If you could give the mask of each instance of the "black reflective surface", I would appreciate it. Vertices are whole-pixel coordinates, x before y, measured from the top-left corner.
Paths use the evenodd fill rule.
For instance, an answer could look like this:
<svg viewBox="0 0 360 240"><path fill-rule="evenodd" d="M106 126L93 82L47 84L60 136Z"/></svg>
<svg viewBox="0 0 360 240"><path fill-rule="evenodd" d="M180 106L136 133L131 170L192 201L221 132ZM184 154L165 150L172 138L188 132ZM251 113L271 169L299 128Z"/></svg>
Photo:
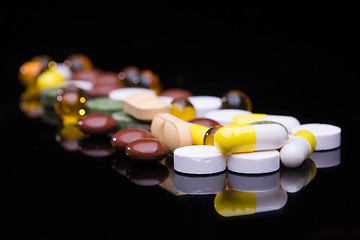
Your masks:
<svg viewBox="0 0 360 240"><path fill-rule="evenodd" d="M360 235L358 188L359 164L358 160L360 115L358 111L358 94L355 75L355 16L353 6L300 7L295 11L293 6L243 6L239 11L228 6L199 8L184 7L149 11L143 9L138 13L148 21L131 21L133 14L126 13L123 21L119 21L118 12L113 10L103 19L89 19L87 14L70 11L76 18L64 20L66 25L57 25L60 32L71 32L73 39L49 29L53 22L59 23L63 17L38 10L14 9L3 14L7 36L2 63L2 92L0 106L1 157L0 164L0 206L1 234L14 238L21 236L30 239L71 239L143 237L158 237L164 239L209 239L274 237L284 239L359 239ZM60 62L73 51L87 54L99 68L113 72L132 64L152 70L158 74L165 88L182 87L193 91L195 95L211 95L220 96L229 89L240 89L251 97L254 112L295 116L302 123L316 122L333 124L342 128L342 145L339 152L341 163L331 167L318 168L315 178L296 192L287 194L286 204L280 210L268 211L243 216L223 217L214 210L215 194L175 194L176 190L163 187L163 178L182 180L184 176L158 166L147 167L160 173L160 177L154 177L141 166L127 166L118 155L95 157L83 147L81 151L68 151L75 146L63 147L56 137L59 126L25 116L19 109L19 96L23 90L18 82L17 73L19 65L37 54L48 53ZM217 174L215 178L221 188L222 174ZM163 26L164 18L170 22L171 28ZM235 174L232 179L245 178ZM42 27L34 27L40 20ZM161 17L156 20L151 13ZM42 38L46 33L49 40ZM171 159L166 163L171 167ZM49 23L43 19L52 19Z"/></svg>

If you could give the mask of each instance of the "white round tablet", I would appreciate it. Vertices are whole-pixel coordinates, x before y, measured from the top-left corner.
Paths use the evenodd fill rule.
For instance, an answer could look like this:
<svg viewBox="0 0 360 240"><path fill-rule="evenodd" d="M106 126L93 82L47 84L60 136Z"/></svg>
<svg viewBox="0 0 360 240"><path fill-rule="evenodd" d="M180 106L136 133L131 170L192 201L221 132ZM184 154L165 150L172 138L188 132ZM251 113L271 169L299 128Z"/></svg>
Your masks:
<svg viewBox="0 0 360 240"><path fill-rule="evenodd" d="M338 127L333 125L328 124L312 123L310 124L304 124L294 127L290 129L290 135L293 135L300 130L306 130L312 132L316 139L316 144L315 151L326 150L328 150L336 148L340 146L341 144L341 128Z"/></svg>
<svg viewBox="0 0 360 240"><path fill-rule="evenodd" d="M205 114L205 118L208 118L216 121L220 124L224 126L228 126L234 117L240 114L251 114L251 112L243 110L237 109L221 109L217 110L211 111Z"/></svg>
<svg viewBox="0 0 360 240"><path fill-rule="evenodd" d="M248 153L229 154L227 162L228 164L227 168L231 171L239 173L256 174L266 173L273 172L279 169L280 165L279 152L276 150L271 150L267 151L259 151Z"/></svg>
<svg viewBox="0 0 360 240"><path fill-rule="evenodd" d="M226 158L225 154L220 153L218 149L214 146L202 145L192 145L178 148L174 150L174 170L184 173L193 174L210 174L220 172L226 169Z"/></svg>
<svg viewBox="0 0 360 240"><path fill-rule="evenodd" d="M213 111L221 108L222 104L222 101L220 97L212 96L192 96L188 98L191 103L193 106L196 112L196 116L197 118L201 118L205 117L205 114L211 111Z"/></svg>
<svg viewBox="0 0 360 240"><path fill-rule="evenodd" d="M110 91L108 95L109 98L115 100L123 100L127 97L133 94L138 93L148 93L156 95L156 93L152 90L144 88L130 87L128 88L121 88Z"/></svg>
<svg viewBox="0 0 360 240"><path fill-rule="evenodd" d="M280 185L280 171L274 172L267 174L241 174L228 171L227 175L228 179L228 187L233 190L237 191L246 192L262 192L272 190L278 188Z"/></svg>

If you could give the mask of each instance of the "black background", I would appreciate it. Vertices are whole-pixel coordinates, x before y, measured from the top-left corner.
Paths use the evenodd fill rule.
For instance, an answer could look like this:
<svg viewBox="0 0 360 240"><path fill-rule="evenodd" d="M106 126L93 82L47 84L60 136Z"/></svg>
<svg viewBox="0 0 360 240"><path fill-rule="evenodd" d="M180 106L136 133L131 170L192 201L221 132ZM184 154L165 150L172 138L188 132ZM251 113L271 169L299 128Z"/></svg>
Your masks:
<svg viewBox="0 0 360 240"><path fill-rule="evenodd" d="M273 4L235 5L208 4L200 6L182 4L157 6L137 4L130 6L119 3L119 5L86 9L31 8L1 9L0 19L1 35L1 65L2 93L0 97L2 149L4 154L1 158L1 217L5 222L2 232L37 239L57 239L120 238L131 236L202 239L249 235L255 237L259 235L285 237L334 239L338 236L356 239L360 234L359 210L356 198L358 183L357 135L359 123L357 73L358 15L354 5ZM97 68L117 72L125 66L133 65L152 70L159 75L164 88L181 87L188 89L196 95L220 95L229 89L239 89L247 93L253 101L253 112L296 116L302 123L316 122L333 124L342 127L342 164L332 169L320 169L314 181L299 193L289 195L288 203L281 211L225 220L213 211L213 197L175 197L159 188L143 188L129 182L111 169L110 159L91 159L76 153L64 152L54 139L56 128L25 116L18 109L18 98L23 89L18 82L17 71L22 63L38 54L49 54L57 61L63 61L68 55L79 52L89 56Z"/></svg>

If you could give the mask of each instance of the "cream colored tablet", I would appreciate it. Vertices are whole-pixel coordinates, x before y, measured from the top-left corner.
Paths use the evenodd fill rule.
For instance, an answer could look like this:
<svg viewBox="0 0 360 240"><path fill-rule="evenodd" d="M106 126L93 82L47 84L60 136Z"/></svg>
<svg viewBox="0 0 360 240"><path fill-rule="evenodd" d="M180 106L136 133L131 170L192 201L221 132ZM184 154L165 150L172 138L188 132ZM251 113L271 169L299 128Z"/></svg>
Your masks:
<svg viewBox="0 0 360 240"><path fill-rule="evenodd" d="M151 125L151 132L155 138L159 139L165 142L168 146L171 151L173 151L177 148L185 146L193 145L192 135L188 123L168 113L163 113L161 114L156 114L153 119Z"/></svg>
<svg viewBox="0 0 360 240"><path fill-rule="evenodd" d="M123 100L123 108L126 113L132 116L137 119L147 121L151 121L157 113L168 113L170 110L170 105L162 100L157 96L152 94L144 93L137 93L131 95L127 97Z"/></svg>
<svg viewBox="0 0 360 240"><path fill-rule="evenodd" d="M289 129L291 135L293 135L297 132L301 130L305 130L309 131L315 136L316 140L316 144L315 151L326 150L334 149L340 146L341 144L341 128L333 125L328 124L312 123L310 124L303 124Z"/></svg>
<svg viewBox="0 0 360 240"><path fill-rule="evenodd" d="M204 145L193 145L191 146L187 146L175 149L174 154L174 170L182 173L193 174L210 174L220 172L226 170L226 156L218 151L216 147L212 146Z"/></svg>
<svg viewBox="0 0 360 240"><path fill-rule="evenodd" d="M267 173L276 171L280 168L280 164L279 153L277 150L270 150L268 151L260 151L248 153L229 154L227 162L228 168L231 171L239 173L256 174Z"/></svg>
<svg viewBox="0 0 360 240"><path fill-rule="evenodd" d="M129 96L136 93L146 93L154 95L156 95L156 93L152 90L144 88L128 87L130 88L121 88L110 91L108 95L109 98L115 100L123 100Z"/></svg>

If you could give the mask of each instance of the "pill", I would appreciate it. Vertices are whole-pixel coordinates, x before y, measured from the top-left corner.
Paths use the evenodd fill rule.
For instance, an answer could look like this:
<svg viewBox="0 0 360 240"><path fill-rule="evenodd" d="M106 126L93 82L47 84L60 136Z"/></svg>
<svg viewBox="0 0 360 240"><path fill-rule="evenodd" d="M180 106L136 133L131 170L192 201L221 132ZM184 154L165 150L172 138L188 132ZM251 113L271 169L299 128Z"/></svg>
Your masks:
<svg viewBox="0 0 360 240"><path fill-rule="evenodd" d="M188 123L191 133L192 137L192 141L194 145L203 145L204 143L204 138L207 132L210 128L199 124L196 124Z"/></svg>
<svg viewBox="0 0 360 240"><path fill-rule="evenodd" d="M136 140L146 138L153 138L152 134L148 131L144 129L138 128L127 128L129 129L124 129L117 132L112 136L111 141L111 145L117 149L117 150L121 151L125 150L126 146L130 143Z"/></svg>
<svg viewBox="0 0 360 240"><path fill-rule="evenodd" d="M309 131L315 136L316 140L317 145L316 143L315 151L328 150L336 148L340 146L341 144L341 129L340 127L328 124L312 123L308 124L303 124L289 129L291 135L292 135L301 130L305 130Z"/></svg>
<svg viewBox="0 0 360 240"><path fill-rule="evenodd" d="M289 130L294 127L300 125L300 123L296 118L291 116L275 115L252 113L254 114L240 114L234 117L231 122L232 125L241 124L239 125L246 124L247 124L258 121L270 121L277 122L283 125Z"/></svg>
<svg viewBox="0 0 360 240"><path fill-rule="evenodd" d="M163 101L157 96L152 94L144 93L137 93L129 96L123 100L123 110L128 114L139 120L150 121L153 119L156 114L161 113L169 113L170 109L170 104Z"/></svg>
<svg viewBox="0 0 360 240"><path fill-rule="evenodd" d="M290 138L288 142L283 146L280 152L280 158L282 163L287 167L293 168L301 165L310 155L314 150L316 146L316 141L315 137L311 132L304 130L300 130Z"/></svg>
<svg viewBox="0 0 360 240"><path fill-rule="evenodd" d="M155 95L155 92L152 90L145 88L132 87L130 88L121 88L110 91L108 95L109 98L115 100L123 100L127 97L133 94L138 93L146 93Z"/></svg>
<svg viewBox="0 0 360 240"><path fill-rule="evenodd" d="M130 116L123 111L115 111L117 112L113 112L111 115L117 122L118 126L120 129L127 128L129 124L130 123L135 120L135 119Z"/></svg>
<svg viewBox="0 0 360 240"><path fill-rule="evenodd" d="M95 114L90 114L82 118L78 123L78 125L81 131L88 134L93 135L103 135L112 132L117 127L117 123L115 119L113 119L110 115L101 113L93 113Z"/></svg>
<svg viewBox="0 0 360 240"><path fill-rule="evenodd" d="M177 148L184 146L192 145L192 135L188 123L174 116L169 113L163 113L161 114L156 114L153 119L151 123L151 132L154 137L165 142L167 144L171 151L173 151Z"/></svg>
<svg viewBox="0 0 360 240"><path fill-rule="evenodd" d="M272 172L276 171L280 168L280 164L279 153L277 150L269 150L267 151L259 151L248 153L242 153L232 154L228 155L227 166L228 170L239 173L252 174L259 174Z"/></svg>
<svg viewBox="0 0 360 240"><path fill-rule="evenodd" d="M221 128L222 127L224 126L218 125L215 126L208 129L204 136L203 143L203 145L207 145L214 146L214 136L217 130Z"/></svg>
<svg viewBox="0 0 360 240"><path fill-rule="evenodd" d="M188 122L201 125L205 126L210 128L215 126L220 125L217 121L207 118L195 118L188 121Z"/></svg>
<svg viewBox="0 0 360 240"><path fill-rule="evenodd" d="M184 173L191 174L210 174L220 172L226 170L226 159L225 154L221 154L214 146L200 145L192 145L178 148L174 150L174 170Z"/></svg>
<svg viewBox="0 0 360 240"><path fill-rule="evenodd" d="M236 191L228 189L221 192L217 194L214 200L214 207L217 213L225 217L229 217L247 215L253 214L255 213L271 211L281 209L286 203L288 198L286 191L280 187L273 190L261 192L244 192Z"/></svg>
<svg viewBox="0 0 360 240"><path fill-rule="evenodd" d="M218 148L220 152L225 153L229 153L250 152L264 150L271 150L280 148L286 143L287 139L287 131L284 127L279 124L260 124L256 125L240 125L226 126L221 128L217 130L214 136L214 145Z"/></svg>
<svg viewBox="0 0 360 240"><path fill-rule="evenodd" d="M86 106L88 110L89 113L98 113L96 112L111 114L114 112L123 110L123 105L122 101L116 100L111 99L107 97L101 97L97 98L90 99L86 102Z"/></svg>
<svg viewBox="0 0 360 240"><path fill-rule="evenodd" d="M227 109L240 109L250 111L252 111L252 104L251 100L248 96L248 95L243 92L239 90L234 89L226 92L221 96L222 102L222 108Z"/></svg>
<svg viewBox="0 0 360 240"><path fill-rule="evenodd" d="M222 104L221 98L213 96L192 96L188 98L194 107L196 112L196 118L205 117L205 114L212 111L220 109Z"/></svg>
<svg viewBox="0 0 360 240"><path fill-rule="evenodd" d="M226 126L230 125L230 123L235 116L241 114L251 114L251 112L243 110L237 109L218 109L220 110L211 111L207 113L206 113L204 117L215 120L216 121L220 123L220 125Z"/></svg>
<svg viewBox="0 0 360 240"><path fill-rule="evenodd" d="M151 162L155 162L160 160L166 156L169 150L168 146L163 142L157 139L151 138L142 138L134 141L133 141L126 146L125 152L127 156L135 161L142 162L150 163Z"/></svg>
<svg viewBox="0 0 360 240"><path fill-rule="evenodd" d="M191 103L187 98L180 98L172 101L170 109L170 114L171 114L185 121L188 121L195 118L196 117L196 113L194 107Z"/></svg>
<svg viewBox="0 0 360 240"><path fill-rule="evenodd" d="M74 86L83 90L87 92L90 92L93 88L94 84L92 82L84 80L66 80L68 81L64 81L63 86L64 87Z"/></svg>
<svg viewBox="0 0 360 240"><path fill-rule="evenodd" d="M296 168L286 168L282 169L281 173L280 182L282 188L286 191L290 193L294 193L299 191L300 190L305 186L309 184L316 175L317 171L315 164L311 159L307 159L300 167Z"/></svg>
<svg viewBox="0 0 360 240"><path fill-rule="evenodd" d="M173 99L186 98L193 96L193 93L185 89L179 88L171 88L163 91L160 95L160 96L169 97Z"/></svg>

